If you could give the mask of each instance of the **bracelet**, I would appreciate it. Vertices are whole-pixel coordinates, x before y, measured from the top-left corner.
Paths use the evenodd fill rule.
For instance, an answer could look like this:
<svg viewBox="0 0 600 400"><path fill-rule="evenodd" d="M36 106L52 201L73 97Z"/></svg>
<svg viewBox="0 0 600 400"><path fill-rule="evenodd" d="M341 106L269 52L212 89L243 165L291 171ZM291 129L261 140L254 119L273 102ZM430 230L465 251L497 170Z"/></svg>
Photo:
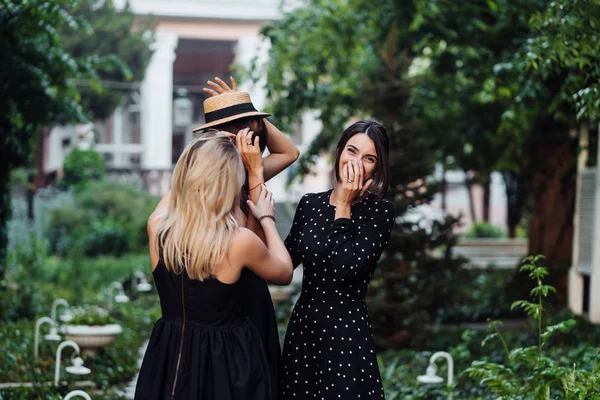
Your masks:
<svg viewBox="0 0 600 400"><path fill-rule="evenodd" d="M258 184L257 185L250 189L249 188L249 192L250 192L258 187L262 185L266 185L264 184L266 183L262 182Z"/></svg>
<svg viewBox="0 0 600 400"><path fill-rule="evenodd" d="M266 218L271 219L276 223L276 219L275 219L274 215L264 215L258 218L257 219L259 223L264 219Z"/></svg>

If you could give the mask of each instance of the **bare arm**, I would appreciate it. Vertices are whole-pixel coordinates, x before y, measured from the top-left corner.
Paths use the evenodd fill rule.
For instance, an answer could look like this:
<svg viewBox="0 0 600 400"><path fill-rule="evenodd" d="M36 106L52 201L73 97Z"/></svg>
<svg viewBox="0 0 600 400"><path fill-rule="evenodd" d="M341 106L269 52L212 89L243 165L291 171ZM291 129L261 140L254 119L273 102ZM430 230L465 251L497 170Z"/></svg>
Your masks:
<svg viewBox="0 0 600 400"><path fill-rule="evenodd" d="M161 218L166 214L169 204L171 196L171 191L169 190L159 202L154 211L149 217L147 223L147 230L149 242L149 250L153 271L156 266L159 258L158 243L158 228Z"/></svg>
<svg viewBox="0 0 600 400"><path fill-rule="evenodd" d="M267 238L267 246L251 231L245 228L240 228L236 237L234 246L231 247L233 253L232 257L237 265L248 268L264 279L271 283L278 285L286 285L291 282L293 275L293 269L291 260L283 244L276 231L274 222L270 219L265 221L264 227Z"/></svg>
<svg viewBox="0 0 600 400"><path fill-rule="evenodd" d="M247 179L248 179L249 197L254 204L257 204L262 187L265 183L263 172L263 159L260 150L259 136L252 138L253 132L246 128L240 131L235 136L236 146L239 151L248 174ZM256 234L266 243L263 231L260 225L250 214L244 225Z"/></svg>
<svg viewBox="0 0 600 400"><path fill-rule="evenodd" d="M264 158L263 162L264 166L264 175L265 181L267 181L284 170L297 160L299 156L299 149L293 144L291 140L276 127L266 119L262 119L267 129L267 135L268 139L267 144L267 148L270 154Z"/></svg>
<svg viewBox="0 0 600 400"><path fill-rule="evenodd" d="M153 214L160 213L165 214L168 208L171 196L171 190L169 190L162 198L159 202L153 213Z"/></svg>
<svg viewBox="0 0 600 400"><path fill-rule="evenodd" d="M158 264L159 258L158 233L158 226L160 222L160 216L155 212L149 216L147 224L147 230L149 242L149 250L151 262L152 270L154 270Z"/></svg>
<svg viewBox="0 0 600 400"><path fill-rule="evenodd" d="M263 218L260 223L265 236L266 247L256 235L252 234L245 243L251 248L245 248L244 252L247 256L245 265L265 279L273 283L283 285L289 284L293 275L293 268L291 258L287 250L276 229L274 219L268 218ZM250 208L253 216L257 218L264 216L274 216L274 202L271 194L266 188L262 187L256 204L251 201L247 202ZM264 250L268 250L267 254Z"/></svg>

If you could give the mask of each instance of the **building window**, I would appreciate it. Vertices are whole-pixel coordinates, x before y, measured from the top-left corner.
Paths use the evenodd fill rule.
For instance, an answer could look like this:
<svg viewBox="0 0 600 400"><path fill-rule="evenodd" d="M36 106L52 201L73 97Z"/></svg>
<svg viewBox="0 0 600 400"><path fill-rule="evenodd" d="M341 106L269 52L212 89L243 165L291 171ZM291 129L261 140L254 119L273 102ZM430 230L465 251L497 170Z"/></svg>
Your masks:
<svg viewBox="0 0 600 400"><path fill-rule="evenodd" d="M123 106L124 113L123 118L123 143L128 144L141 144L141 111L139 95L135 92L130 97L129 95L128 100Z"/></svg>
<svg viewBox="0 0 600 400"><path fill-rule="evenodd" d="M95 126L95 144L108 144L112 143L113 139L113 134L112 125L109 120L107 121L96 121Z"/></svg>
<svg viewBox="0 0 600 400"><path fill-rule="evenodd" d="M106 168L125 169L140 168L143 149L141 130L140 97L139 92L132 92L124 98L121 104L115 111L109 120L96 123L96 150L103 154Z"/></svg>

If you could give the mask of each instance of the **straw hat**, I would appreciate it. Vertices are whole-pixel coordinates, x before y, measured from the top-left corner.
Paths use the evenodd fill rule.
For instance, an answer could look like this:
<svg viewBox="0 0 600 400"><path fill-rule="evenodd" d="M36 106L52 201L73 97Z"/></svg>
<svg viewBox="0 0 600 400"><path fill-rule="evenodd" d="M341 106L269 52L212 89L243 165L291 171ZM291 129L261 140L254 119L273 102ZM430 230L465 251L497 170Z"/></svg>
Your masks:
<svg viewBox="0 0 600 400"><path fill-rule="evenodd" d="M244 92L235 92L229 91L206 99L203 104L205 116L205 124L193 130L194 132L246 117L268 117L270 114L257 111L251 101L249 94Z"/></svg>

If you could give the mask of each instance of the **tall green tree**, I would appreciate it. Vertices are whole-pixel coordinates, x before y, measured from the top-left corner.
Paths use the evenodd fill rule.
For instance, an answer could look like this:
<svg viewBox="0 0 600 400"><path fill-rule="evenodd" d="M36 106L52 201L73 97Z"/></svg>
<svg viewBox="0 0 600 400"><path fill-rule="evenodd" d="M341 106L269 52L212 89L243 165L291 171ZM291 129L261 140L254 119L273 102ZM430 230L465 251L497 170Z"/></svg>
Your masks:
<svg viewBox="0 0 600 400"><path fill-rule="evenodd" d="M68 25L81 28L86 23L71 16L72 12L77 5L78 1L49 1L35 0L27 2L8 0L0 0L0 52L3 56L0 60L0 171L0 277L3 277L7 243L6 221L10 218L10 200L9 177L10 171L14 168L26 165L30 159L31 151L43 128L60 117L75 121L85 121L84 111L79 102L80 98L78 89L72 78L94 79L96 69L106 61L90 57L75 58L64 49L57 27Z"/></svg>
<svg viewBox="0 0 600 400"><path fill-rule="evenodd" d="M566 270L571 262L575 195L578 118L597 118L600 103L598 94L600 53L599 32L597 27L600 23L600 5L597 1L585 1L547 2L544 8L528 14L529 30L527 39L513 56L498 64L491 78L499 89L510 90L511 94L499 128L500 132L512 138L510 146L505 153L504 164L516 166L512 171L520 185L529 188L531 207L531 219L529 227L529 254L547 254L549 264L559 281L554 284L566 290ZM564 303L564 298L559 298L559 303Z"/></svg>
<svg viewBox="0 0 600 400"><path fill-rule="evenodd" d="M597 1L491 0L485 2L463 3L444 0L416 2L418 11L411 26L425 34L417 45L430 63L430 78L415 90L415 105L420 111L420 119L435 131L436 127L442 127L439 133L440 147L453 157L460 168L472 170L485 177L494 169L503 173L507 189L509 234L514 235L516 227L527 208L531 216L529 228L529 254L546 254L558 287L564 288L566 267L570 266L573 229L572 219L575 201L575 164L577 149L575 130L578 118L597 118L600 105L598 90L599 74L599 45L600 5Z"/></svg>
<svg viewBox="0 0 600 400"><path fill-rule="evenodd" d="M82 100L80 84L85 84L98 91L102 89L100 79L101 73L112 73L130 78L130 69L125 68L125 62L107 52L100 54L93 49L88 52L78 52L68 47L64 33L79 37L70 43L83 42L94 33L92 25L78 14L92 3L75 0L31 0L26 2L14 0L0 0L0 111L0 279L4 276L7 242L6 222L10 217L10 198L9 175L14 168L30 165L34 147L44 128L49 126L56 121L89 122L88 108L92 102ZM127 33L122 28L114 39L126 39Z"/></svg>
<svg viewBox="0 0 600 400"><path fill-rule="evenodd" d="M501 171L505 177L509 207L507 223L510 235L514 236L516 228L522 217L527 197L522 185L515 187L515 170L521 170L505 156L505 150L515 144L511 132L499 131L504 113L512 100L515 87L514 78L507 81L496 81L496 73L504 63L511 60L531 36L528 19L533 13L545 7L545 0L496 1L460 3L443 0L435 0L427 2L419 2L419 11L413 23L413 29L420 29L425 35L417 45L430 62L429 78L417 88L415 95L415 106L419 109L420 119L435 131L442 148L448 148L450 155L461 170L473 172L484 188L483 220L489 220L489 176L492 171Z"/></svg>
<svg viewBox="0 0 600 400"><path fill-rule="evenodd" d="M110 117L116 108L121 102L125 94L132 90L127 88L129 82L136 84L142 80L151 55L150 47L156 22L155 18L137 16L130 10L128 4L122 9L116 9L113 1L109 0L100 2L93 0L80 0L80 4L74 11L75 17L88 21L89 25L87 32L83 32L77 27L64 26L59 32L66 51L76 58L93 56L111 59L113 64L98 68L96 73L101 85L93 85L89 82L78 81L79 89L81 96L81 105L91 118L97 120L104 120Z"/></svg>
<svg viewBox="0 0 600 400"><path fill-rule="evenodd" d="M330 149L339 132L351 117L377 116L389 126L395 144L393 182L398 185L391 191L395 198L400 215L427 200L433 191L432 186L410 190L428 180L435 162L475 172L485 186L492 171L501 171L506 181L509 206L508 224L512 235L527 208L530 213L529 246L531 254L546 254L555 277L570 263L572 242L575 177L576 139L572 133L580 116L591 117L598 111L598 2L593 0L564 1L534 0L490 0L483 2L458 2L447 0L397 1L313 0L303 7L286 14L282 20L264 29L263 33L271 41L270 60L266 67L266 86L273 103L272 113L284 123L295 122L303 110L318 109L324 129L300 160L300 172L307 172L314 156ZM411 254L399 264L406 268L427 263L411 250L422 246L431 250L436 246L410 241L427 231L406 231L399 223L389 247L389 260ZM440 234L431 236L453 242L445 229L439 229ZM427 193L421 198L410 198L415 193ZM402 299L395 299L397 304L408 304ZM252 73L263 73L264 69L256 69Z"/></svg>
<svg viewBox="0 0 600 400"><path fill-rule="evenodd" d="M597 119L600 114L600 2L592 0L550 2L545 10L534 13L530 19L532 37L516 55L513 65L515 70L520 72L513 101L506 113L505 125L501 129L514 130L516 120L524 119L523 126L530 126L529 134L521 133L530 156L530 179L528 183L532 192L532 217L529 229L529 254L545 254L551 262L551 266L562 273L558 284L561 289L566 289L566 270L571 264L573 225L573 214L575 206L576 159L578 150L577 133L578 119ZM564 297L560 297L558 302L565 303ZM531 103L537 104L532 111ZM567 290L559 290L563 295Z"/></svg>

